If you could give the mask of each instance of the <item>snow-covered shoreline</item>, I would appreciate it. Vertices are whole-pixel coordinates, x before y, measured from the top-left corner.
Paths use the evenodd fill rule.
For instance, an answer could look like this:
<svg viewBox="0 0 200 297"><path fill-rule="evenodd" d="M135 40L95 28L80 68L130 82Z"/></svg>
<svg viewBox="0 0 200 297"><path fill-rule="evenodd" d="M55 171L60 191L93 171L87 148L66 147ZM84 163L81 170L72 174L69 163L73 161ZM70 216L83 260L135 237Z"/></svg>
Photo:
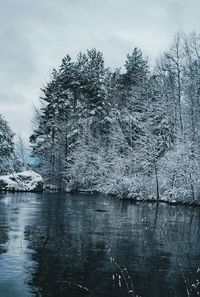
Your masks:
<svg viewBox="0 0 200 297"><path fill-rule="evenodd" d="M161 196L158 201L157 198L152 196L153 197L147 197L145 198L128 195L120 195L116 193L104 193L100 191L94 190L86 190L82 189L78 190L72 190L68 189L63 192L65 192L71 194L77 193L84 194L97 195L101 195L109 198L110 197L114 197L117 199L123 200L134 203L140 202L149 203L164 203L169 204L174 206L177 205L191 206L196 207L200 207L200 202L198 201L191 201L190 199L186 200L177 199L170 199L167 197Z"/></svg>
<svg viewBox="0 0 200 297"><path fill-rule="evenodd" d="M44 186L44 182L41 175L31 170L23 171L23 172L0 176L0 192L42 192L45 190L49 191L60 192L61 190L57 189L56 187ZM133 202L161 203L165 203L173 205L200 206L199 201L192 201L189 199L171 199L166 196L160 196L159 200L152 196L150 197L145 196L145 198L138 195L139 196L129 193L128 195L124 193L115 192L109 191L104 192L104 190L90 189L79 189L73 190L69 188L65 188L67 189L63 189L62 192L74 194L72 193L82 193L95 195L101 195L109 197L115 197L118 199L124 200L135 203Z"/></svg>
<svg viewBox="0 0 200 297"><path fill-rule="evenodd" d="M43 183L43 178L37 173L31 170L27 170L29 171L22 171L24 172L10 174L8 175L0 176L0 191L21 192L42 192L44 188Z"/></svg>

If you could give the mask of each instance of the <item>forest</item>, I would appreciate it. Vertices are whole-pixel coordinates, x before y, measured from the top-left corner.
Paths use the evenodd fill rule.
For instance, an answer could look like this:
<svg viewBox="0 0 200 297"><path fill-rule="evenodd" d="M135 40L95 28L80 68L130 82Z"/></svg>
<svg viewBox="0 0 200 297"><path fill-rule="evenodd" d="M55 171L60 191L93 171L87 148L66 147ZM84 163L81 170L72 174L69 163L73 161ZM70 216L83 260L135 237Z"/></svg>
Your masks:
<svg viewBox="0 0 200 297"><path fill-rule="evenodd" d="M58 69L54 69L48 83L41 89L40 108L36 109L33 118L34 131L30 137L34 170L42 175L47 188L63 191L90 191L122 198L145 200L151 199L200 204L200 35L194 32L189 34L177 33L169 49L160 56L152 66L140 48L135 47L131 53L127 55L124 66L113 70L105 66L103 53L94 48L84 53L79 53L74 61L68 54L64 57ZM16 158L15 147L13 139L14 135L6 121L1 116L0 121L0 136L1 174L8 172L15 167L19 170L24 162L21 157Z"/></svg>

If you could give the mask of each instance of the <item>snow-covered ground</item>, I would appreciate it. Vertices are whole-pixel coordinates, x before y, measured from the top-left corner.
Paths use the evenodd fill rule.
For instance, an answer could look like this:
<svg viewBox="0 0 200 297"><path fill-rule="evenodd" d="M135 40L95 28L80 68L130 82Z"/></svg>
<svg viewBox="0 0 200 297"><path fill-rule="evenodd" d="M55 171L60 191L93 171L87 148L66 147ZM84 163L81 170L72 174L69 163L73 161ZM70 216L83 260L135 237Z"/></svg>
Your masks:
<svg viewBox="0 0 200 297"><path fill-rule="evenodd" d="M31 170L30 170L18 173L14 173L9 175L0 176L0 191L12 191L35 192L39 192L43 191L43 181L42 177L38 174Z"/></svg>

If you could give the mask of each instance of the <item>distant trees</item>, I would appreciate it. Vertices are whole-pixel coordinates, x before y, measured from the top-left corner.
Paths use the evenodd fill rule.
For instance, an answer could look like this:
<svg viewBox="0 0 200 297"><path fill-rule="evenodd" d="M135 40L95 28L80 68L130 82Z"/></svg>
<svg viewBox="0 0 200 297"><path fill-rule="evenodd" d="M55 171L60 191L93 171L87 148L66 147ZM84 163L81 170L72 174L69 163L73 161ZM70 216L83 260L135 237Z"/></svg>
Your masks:
<svg viewBox="0 0 200 297"><path fill-rule="evenodd" d="M21 134L18 134L15 138L15 144L14 163L14 170L18 172L24 171L30 169L31 165L30 162L30 154L31 152L28 143L27 144Z"/></svg>
<svg viewBox="0 0 200 297"><path fill-rule="evenodd" d="M0 115L0 174L4 174L8 172L9 172L12 167L12 163L11 160L14 154L14 142L13 137L14 139L14 134L11 130L9 126L7 121Z"/></svg>
<svg viewBox="0 0 200 297"><path fill-rule="evenodd" d="M42 90L41 107L37 114L36 126L30 139L33 147L33 154L39 158L42 170L47 183L52 184L61 190L66 188L75 190L84 189L96 190L103 193L116 194L120 196L141 197L145 198L152 197L158 198L165 196L169 199L177 199L178 196L196 202L199 198L200 153L200 36L194 33L187 36L183 34L177 34L169 50L158 59L154 70L150 71L148 63L140 49L134 48L132 53L128 54L123 72L119 69L112 71L104 65L103 54L95 49L89 50L85 53L78 54L77 59L73 62L68 54L64 59L58 70L54 70L50 81Z"/></svg>

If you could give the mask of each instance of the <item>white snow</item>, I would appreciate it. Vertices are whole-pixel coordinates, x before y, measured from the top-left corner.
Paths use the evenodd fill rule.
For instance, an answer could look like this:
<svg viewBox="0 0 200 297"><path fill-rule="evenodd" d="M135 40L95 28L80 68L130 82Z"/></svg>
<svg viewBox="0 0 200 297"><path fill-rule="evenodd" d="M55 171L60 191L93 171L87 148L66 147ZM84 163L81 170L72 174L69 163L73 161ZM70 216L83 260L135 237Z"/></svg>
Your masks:
<svg viewBox="0 0 200 297"><path fill-rule="evenodd" d="M41 176L35 172L31 170L27 170L29 171L24 171L19 173L15 173L8 175L0 176L0 185L2 182L5 183L5 187L1 189L3 190L21 191L35 191L38 186L39 185L43 185L43 180Z"/></svg>

